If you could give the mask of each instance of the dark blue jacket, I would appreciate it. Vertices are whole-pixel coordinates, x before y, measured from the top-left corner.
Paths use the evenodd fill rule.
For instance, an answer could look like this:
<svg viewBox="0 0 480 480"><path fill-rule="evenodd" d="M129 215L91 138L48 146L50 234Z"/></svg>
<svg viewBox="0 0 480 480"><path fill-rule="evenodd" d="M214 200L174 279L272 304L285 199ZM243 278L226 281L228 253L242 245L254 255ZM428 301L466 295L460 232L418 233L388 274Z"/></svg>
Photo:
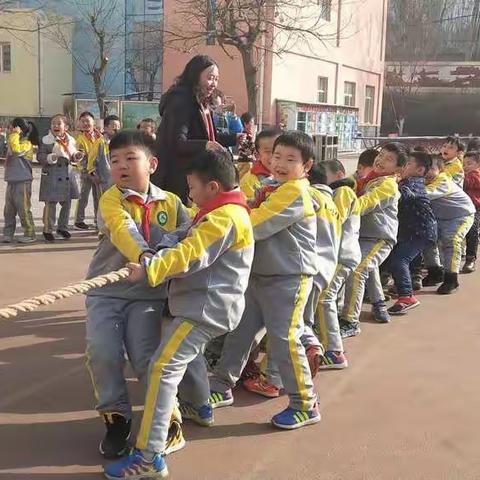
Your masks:
<svg viewBox="0 0 480 480"><path fill-rule="evenodd" d="M399 185L399 189L401 196L398 207L398 218L399 222L398 241L406 241L414 239L423 239L432 244L437 241L437 224L431 203L426 193L424 177L411 177L401 181Z"/></svg>

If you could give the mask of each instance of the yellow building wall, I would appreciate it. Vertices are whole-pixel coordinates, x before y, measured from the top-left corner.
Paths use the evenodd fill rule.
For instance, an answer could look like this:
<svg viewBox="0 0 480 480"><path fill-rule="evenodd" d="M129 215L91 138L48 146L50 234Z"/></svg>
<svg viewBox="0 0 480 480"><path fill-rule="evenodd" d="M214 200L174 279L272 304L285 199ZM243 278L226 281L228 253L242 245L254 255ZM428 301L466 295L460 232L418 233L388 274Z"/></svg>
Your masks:
<svg viewBox="0 0 480 480"><path fill-rule="evenodd" d="M49 32L41 29L40 40L37 31L37 13L27 10L16 10L11 12L0 13L0 25L11 29L0 29L0 42L9 42L11 46L11 72L0 72L0 116L26 116L30 117L43 116L49 116L62 111L64 98L61 93L71 92L73 72L71 55L65 50L56 45L53 40L49 38ZM41 59L40 72L38 66L39 40ZM39 74L41 81L41 106L39 100ZM14 29L31 30L20 32Z"/></svg>

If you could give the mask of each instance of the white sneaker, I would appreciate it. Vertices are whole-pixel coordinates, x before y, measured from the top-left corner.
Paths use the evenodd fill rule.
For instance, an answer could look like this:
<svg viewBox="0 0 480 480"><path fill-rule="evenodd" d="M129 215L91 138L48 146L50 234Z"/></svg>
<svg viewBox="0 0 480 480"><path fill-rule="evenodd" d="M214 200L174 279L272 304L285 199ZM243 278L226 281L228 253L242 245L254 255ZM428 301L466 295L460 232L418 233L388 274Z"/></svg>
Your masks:
<svg viewBox="0 0 480 480"><path fill-rule="evenodd" d="M18 239L18 241L19 243L24 244L31 244L36 242L37 240L35 237L23 236Z"/></svg>

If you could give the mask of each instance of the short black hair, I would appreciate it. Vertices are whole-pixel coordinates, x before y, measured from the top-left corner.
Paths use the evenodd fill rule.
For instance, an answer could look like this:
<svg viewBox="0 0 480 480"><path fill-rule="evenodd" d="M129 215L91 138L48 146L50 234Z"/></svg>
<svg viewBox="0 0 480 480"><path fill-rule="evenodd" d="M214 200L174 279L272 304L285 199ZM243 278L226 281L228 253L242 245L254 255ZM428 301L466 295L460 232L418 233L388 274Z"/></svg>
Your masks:
<svg viewBox="0 0 480 480"><path fill-rule="evenodd" d="M317 184L322 184L327 185L327 170L325 162L315 162L309 172L308 176L309 180L312 185Z"/></svg>
<svg viewBox="0 0 480 480"><path fill-rule="evenodd" d="M114 135L110 142L109 147L110 152L114 151L114 150L131 146L138 147L142 149L149 155L154 155L155 148L155 142L152 137L141 130L127 129L121 131Z"/></svg>
<svg viewBox="0 0 480 480"><path fill-rule="evenodd" d="M238 187L238 175L230 156L225 152L209 151L205 151L192 159L186 169L186 174L194 174L199 176L204 182L214 181L218 182L223 188L226 191L230 191Z"/></svg>
<svg viewBox="0 0 480 480"><path fill-rule="evenodd" d="M410 152L407 146L398 142L391 142L382 146L382 150L386 150L392 153L395 153L397 157L397 167L402 167L407 163Z"/></svg>
<svg viewBox="0 0 480 480"><path fill-rule="evenodd" d="M274 152L276 147L280 145L285 146L292 147L300 151L302 157L303 163L307 163L310 160L315 160L314 145L313 139L307 134L303 132L296 130L283 132L275 141L274 146Z"/></svg>
<svg viewBox="0 0 480 480"><path fill-rule="evenodd" d="M428 171L432 168L432 156L426 152L418 151L414 151L409 154L409 158L414 160L418 167L422 167L424 168L424 172L423 176L425 176Z"/></svg>
<svg viewBox="0 0 480 480"><path fill-rule="evenodd" d="M110 123L114 121L119 121L120 123L120 118L116 115L110 115L106 117L105 117L104 121L104 125L105 127L109 125Z"/></svg>
<svg viewBox="0 0 480 480"><path fill-rule="evenodd" d="M455 136L449 136L445 139L444 143L451 144L457 146L457 148L458 150L463 152L465 149L465 148L464 144L460 141L459 137Z"/></svg>
<svg viewBox="0 0 480 480"><path fill-rule="evenodd" d="M366 167L373 167L374 162L376 157L377 157L379 152L376 149L370 148L363 151L362 152L359 157L358 161L358 165L360 165Z"/></svg>
<svg viewBox="0 0 480 480"><path fill-rule="evenodd" d="M240 118L241 118L242 125L244 126L254 119L254 115L250 112L246 112L242 114Z"/></svg>
<svg viewBox="0 0 480 480"><path fill-rule="evenodd" d="M464 156L464 158L472 158L475 162L479 163L480 161L480 151L476 150L470 150L472 151L467 151Z"/></svg>
<svg viewBox="0 0 480 480"><path fill-rule="evenodd" d="M328 160L323 162L323 163L328 171L329 170L333 173L335 174L341 171L344 175L346 173L344 165L338 160L336 159L331 159L333 160Z"/></svg>
<svg viewBox="0 0 480 480"><path fill-rule="evenodd" d="M81 119L85 117L91 117L94 121L95 119L95 118L93 114L89 111L84 111L79 115L79 119Z"/></svg>
<svg viewBox="0 0 480 480"><path fill-rule="evenodd" d="M274 138L280 136L282 132L282 130L278 129L266 129L257 134L255 140L255 147L257 151L259 151L260 143L261 139Z"/></svg>
<svg viewBox="0 0 480 480"><path fill-rule="evenodd" d="M143 122L149 123L153 123L156 127L156 121L154 119L147 117L149 118L145 118L141 120L139 125Z"/></svg>
<svg viewBox="0 0 480 480"><path fill-rule="evenodd" d="M480 151L480 138L478 137L474 137L469 140L469 141L466 148L467 152L472 151Z"/></svg>

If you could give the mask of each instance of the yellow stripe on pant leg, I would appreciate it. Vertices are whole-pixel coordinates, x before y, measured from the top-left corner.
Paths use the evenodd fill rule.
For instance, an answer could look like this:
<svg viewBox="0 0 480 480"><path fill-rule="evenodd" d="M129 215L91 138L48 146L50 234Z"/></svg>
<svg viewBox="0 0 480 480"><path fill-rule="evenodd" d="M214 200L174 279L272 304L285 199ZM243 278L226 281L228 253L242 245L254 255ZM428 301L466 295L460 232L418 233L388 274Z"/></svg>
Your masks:
<svg viewBox="0 0 480 480"><path fill-rule="evenodd" d="M353 282L352 286L351 299L347 312L348 320L351 320L351 318L355 309L356 302L360 279L360 273L363 273L368 267L371 261L377 254L386 243L384 240L379 240L381 241L376 242L368 254L366 255L357 268L353 273Z"/></svg>
<svg viewBox="0 0 480 480"><path fill-rule="evenodd" d="M164 367L169 363L184 340L188 335L194 326L188 322L182 322L176 329L161 353L159 357L152 366L149 378L144 410L140 430L138 434L136 447L140 449L146 449L150 434L151 426L155 412L159 387Z"/></svg>
<svg viewBox="0 0 480 480"><path fill-rule="evenodd" d="M296 340L296 332L301 316L302 315L308 298L307 293L307 288L309 277L305 276L301 276L300 287L298 297L291 318L288 336L289 349L294 372L297 383L298 392L303 402L303 409L308 410L309 409L307 388L305 382L303 369L299 358Z"/></svg>
<svg viewBox="0 0 480 480"><path fill-rule="evenodd" d="M26 183L25 181L23 184L23 199L24 217L26 220L27 228L29 228L30 234L32 237L34 234L35 230L34 225L30 223L29 210L30 212L30 202L27 194Z"/></svg>
<svg viewBox="0 0 480 480"><path fill-rule="evenodd" d="M463 240L470 229L473 223L473 216L469 215L465 220L459 227L452 240L453 246L453 250L452 259L450 267L452 272L458 273L460 269L461 257L461 251Z"/></svg>
<svg viewBox="0 0 480 480"><path fill-rule="evenodd" d="M43 232L47 233L49 232L48 223L49 206L49 202L45 202L44 210L43 215L43 222L44 226L43 228Z"/></svg>
<svg viewBox="0 0 480 480"><path fill-rule="evenodd" d="M86 362L85 362L87 370L90 376L94 393L95 398L98 404L99 400L99 395L97 386L91 366L91 359L89 355L87 349L86 354Z"/></svg>

